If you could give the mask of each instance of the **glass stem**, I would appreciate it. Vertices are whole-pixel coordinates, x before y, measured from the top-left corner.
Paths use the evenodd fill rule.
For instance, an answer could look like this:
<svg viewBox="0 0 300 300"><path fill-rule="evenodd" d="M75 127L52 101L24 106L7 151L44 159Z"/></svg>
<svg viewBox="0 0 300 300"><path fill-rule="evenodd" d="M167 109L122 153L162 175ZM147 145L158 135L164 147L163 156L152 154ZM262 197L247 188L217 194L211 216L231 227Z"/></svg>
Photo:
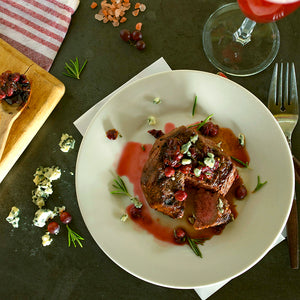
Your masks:
<svg viewBox="0 0 300 300"><path fill-rule="evenodd" d="M243 46L250 42L251 40L251 34L256 24L256 22L248 18L245 18L242 24L238 30L233 34L233 40L243 45Z"/></svg>

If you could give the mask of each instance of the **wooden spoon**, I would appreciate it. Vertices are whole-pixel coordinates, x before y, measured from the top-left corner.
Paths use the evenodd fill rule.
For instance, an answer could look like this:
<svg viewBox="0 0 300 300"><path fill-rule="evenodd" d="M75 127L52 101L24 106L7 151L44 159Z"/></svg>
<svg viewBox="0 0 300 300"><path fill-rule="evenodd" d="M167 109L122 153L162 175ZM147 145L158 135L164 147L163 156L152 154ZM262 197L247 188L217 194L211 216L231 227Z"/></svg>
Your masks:
<svg viewBox="0 0 300 300"><path fill-rule="evenodd" d="M4 150L9 133L14 121L16 120L27 105L28 101L24 104L14 103L16 104L9 104L5 101L4 100L0 102L0 161Z"/></svg>

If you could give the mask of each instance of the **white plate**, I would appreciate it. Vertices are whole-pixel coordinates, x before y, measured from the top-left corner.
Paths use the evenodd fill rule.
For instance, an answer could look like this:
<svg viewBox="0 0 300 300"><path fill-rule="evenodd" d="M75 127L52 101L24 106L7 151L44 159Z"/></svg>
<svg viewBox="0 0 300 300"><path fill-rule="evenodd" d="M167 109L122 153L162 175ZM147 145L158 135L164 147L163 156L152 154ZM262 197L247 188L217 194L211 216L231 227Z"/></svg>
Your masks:
<svg viewBox="0 0 300 300"><path fill-rule="evenodd" d="M255 264L271 249L272 245L283 229L290 209L294 186L294 174L291 155L283 133L268 109L253 95L245 89L229 80L213 74L196 71L172 71L158 74L140 80L119 91L109 102L105 104L92 121L83 139L78 156L76 171L76 190L80 209L88 229L99 246L115 263L130 273L146 281L162 286L177 288L191 288L207 286L239 275ZM237 202L238 218L228 225L220 236L215 236L201 247L203 260L196 256L188 246L181 247L158 241L150 234L140 229L130 220L124 223L120 221L120 216L129 202L125 199L110 194L113 177L122 149L126 142L133 141L144 143L153 143L153 137L146 133L150 126L146 122L148 115L154 115L158 121L155 129L163 129L166 122L173 122L176 126L202 120L213 112L215 122L221 126L231 128L235 134L244 133L246 137L251 169L243 169L242 176L249 191L253 190L257 183L257 176L269 182L256 193L251 193L245 200ZM113 127L121 132L123 137L113 141L107 139L105 132ZM198 98L195 118L191 114L195 94ZM151 102L156 97L163 99L161 104L156 105ZM133 186L128 185L131 191Z"/></svg>

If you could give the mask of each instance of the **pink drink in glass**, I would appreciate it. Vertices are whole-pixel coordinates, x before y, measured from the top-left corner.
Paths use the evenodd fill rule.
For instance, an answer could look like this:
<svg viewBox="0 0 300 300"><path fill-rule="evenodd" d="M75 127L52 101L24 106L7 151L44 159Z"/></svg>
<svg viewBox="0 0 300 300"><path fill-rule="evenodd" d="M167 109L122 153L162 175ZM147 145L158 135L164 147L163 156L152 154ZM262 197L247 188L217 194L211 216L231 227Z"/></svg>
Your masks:
<svg viewBox="0 0 300 300"><path fill-rule="evenodd" d="M254 21L258 23L267 23L276 21L286 16L296 10L300 5L300 1L290 0L260 0L238 0L240 8L245 15L245 16Z"/></svg>

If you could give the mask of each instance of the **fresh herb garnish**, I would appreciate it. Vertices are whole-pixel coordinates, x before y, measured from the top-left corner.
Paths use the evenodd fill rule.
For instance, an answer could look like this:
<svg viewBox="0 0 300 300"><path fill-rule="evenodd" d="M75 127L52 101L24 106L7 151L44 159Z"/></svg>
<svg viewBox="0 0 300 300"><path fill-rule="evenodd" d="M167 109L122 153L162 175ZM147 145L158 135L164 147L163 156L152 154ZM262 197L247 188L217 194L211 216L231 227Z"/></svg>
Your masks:
<svg viewBox="0 0 300 300"><path fill-rule="evenodd" d="M212 114L208 116L205 120L201 122L197 128L197 130L201 130L199 129L204 126L209 120L209 119L214 115Z"/></svg>
<svg viewBox="0 0 300 300"><path fill-rule="evenodd" d="M253 193L254 193L260 189L263 187L261 186L263 186L268 182L266 181L262 183L260 180L260 176L257 176L257 184L255 188L252 192Z"/></svg>
<svg viewBox="0 0 300 300"><path fill-rule="evenodd" d="M117 176L117 179L114 179L114 182L112 186L117 190L115 190L111 191L111 194L116 194L125 196L129 197L130 201L133 203L136 208L141 208L143 204L135 197L131 195L128 191L126 186L124 182L120 176Z"/></svg>
<svg viewBox="0 0 300 300"><path fill-rule="evenodd" d="M194 102L192 110L192 116L194 116L197 102L197 96L195 96Z"/></svg>
<svg viewBox="0 0 300 300"><path fill-rule="evenodd" d="M142 151L145 151L145 146L143 145L141 145Z"/></svg>
<svg viewBox="0 0 300 300"><path fill-rule="evenodd" d="M202 258L202 254L198 246L198 244L203 245L203 243L204 243L206 239L193 239L188 236L187 235L187 240L189 245L193 251L196 255Z"/></svg>
<svg viewBox="0 0 300 300"><path fill-rule="evenodd" d="M161 103L161 99L158 97L157 97L153 99L153 103L156 104L157 104Z"/></svg>
<svg viewBox="0 0 300 300"><path fill-rule="evenodd" d="M240 160L239 159L232 156L231 155L231 159L235 160L237 162L247 168L249 168L249 165L247 161L246 163Z"/></svg>
<svg viewBox="0 0 300 300"><path fill-rule="evenodd" d="M198 126L197 129L198 130L206 124L213 115L212 113L210 116L209 114L209 116L205 118L205 120L199 123L192 125L188 126L188 128L194 127Z"/></svg>
<svg viewBox="0 0 300 300"><path fill-rule="evenodd" d="M80 79L80 75L87 62L87 58L85 61L81 68L80 69L78 58L76 57L75 61L72 61L70 58L70 63L65 63L65 67L66 73L63 73L63 75L73 78L78 79Z"/></svg>
<svg viewBox="0 0 300 300"><path fill-rule="evenodd" d="M73 242L75 249L76 247L76 242L80 245L81 249L83 247L81 242L80 241L80 240L84 240L85 239L71 229L67 224L66 227L68 231L68 245L70 248L71 242L71 241Z"/></svg>

